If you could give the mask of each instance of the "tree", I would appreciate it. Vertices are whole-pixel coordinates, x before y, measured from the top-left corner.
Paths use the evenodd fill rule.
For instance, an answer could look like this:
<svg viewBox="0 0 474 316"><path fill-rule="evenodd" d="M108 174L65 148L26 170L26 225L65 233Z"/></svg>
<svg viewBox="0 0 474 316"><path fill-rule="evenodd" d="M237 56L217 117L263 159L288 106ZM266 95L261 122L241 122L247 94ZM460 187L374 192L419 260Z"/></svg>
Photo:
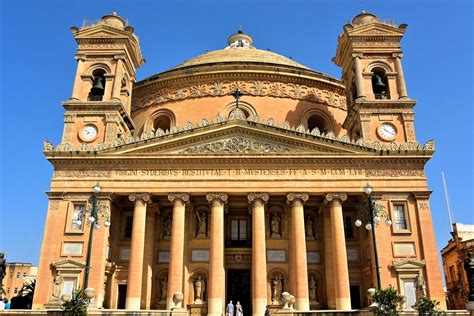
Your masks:
<svg viewBox="0 0 474 316"><path fill-rule="evenodd" d="M374 301L376 305L373 309L375 315L379 315L390 316L397 315L401 312L400 304L404 299L404 297L398 294L396 289L390 285L387 289L376 290L376 291L373 297Z"/></svg>
<svg viewBox="0 0 474 316"><path fill-rule="evenodd" d="M34 293L35 292L36 280L34 280L30 283L24 283L22 287L19 291L17 295L11 299L11 308L14 309L31 309Z"/></svg>

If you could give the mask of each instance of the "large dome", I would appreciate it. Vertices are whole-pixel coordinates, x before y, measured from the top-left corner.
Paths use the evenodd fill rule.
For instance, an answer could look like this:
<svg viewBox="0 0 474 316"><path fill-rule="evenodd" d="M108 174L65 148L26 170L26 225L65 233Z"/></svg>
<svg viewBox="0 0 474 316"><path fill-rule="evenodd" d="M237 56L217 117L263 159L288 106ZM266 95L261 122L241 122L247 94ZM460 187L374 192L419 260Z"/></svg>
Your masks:
<svg viewBox="0 0 474 316"><path fill-rule="evenodd" d="M229 46L224 49L208 52L193 58L173 68L173 69L177 69L200 65L222 63L262 63L271 64L294 67L310 70L309 68L281 55L268 51L257 49L253 46L251 37L243 33L240 32L229 37L228 42Z"/></svg>

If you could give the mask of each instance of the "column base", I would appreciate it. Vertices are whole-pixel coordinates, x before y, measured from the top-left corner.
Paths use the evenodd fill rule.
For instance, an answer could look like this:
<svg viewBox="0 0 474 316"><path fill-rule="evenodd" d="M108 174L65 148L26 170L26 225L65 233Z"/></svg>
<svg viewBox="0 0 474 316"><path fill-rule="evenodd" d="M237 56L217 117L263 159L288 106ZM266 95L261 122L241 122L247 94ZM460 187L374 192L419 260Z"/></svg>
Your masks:
<svg viewBox="0 0 474 316"><path fill-rule="evenodd" d="M256 299L252 299L252 311L253 309L252 315L255 316L263 316L266 309L267 303L267 299L265 298L254 298Z"/></svg>
<svg viewBox="0 0 474 316"><path fill-rule="evenodd" d="M304 311L309 311L310 309L309 299L302 298L300 299L296 298L295 305L296 309L299 311L306 312Z"/></svg>
<svg viewBox="0 0 474 316"><path fill-rule="evenodd" d="M141 298L137 297L132 297L130 298L126 298L126 304L125 309L128 310L140 310Z"/></svg>
<svg viewBox="0 0 474 316"><path fill-rule="evenodd" d="M336 309L339 310L351 310L351 303L350 298L336 298Z"/></svg>
<svg viewBox="0 0 474 316"><path fill-rule="evenodd" d="M207 304L208 308L207 310L208 312L207 316L220 316L222 315L224 306L223 305L223 299L219 298L208 298Z"/></svg>

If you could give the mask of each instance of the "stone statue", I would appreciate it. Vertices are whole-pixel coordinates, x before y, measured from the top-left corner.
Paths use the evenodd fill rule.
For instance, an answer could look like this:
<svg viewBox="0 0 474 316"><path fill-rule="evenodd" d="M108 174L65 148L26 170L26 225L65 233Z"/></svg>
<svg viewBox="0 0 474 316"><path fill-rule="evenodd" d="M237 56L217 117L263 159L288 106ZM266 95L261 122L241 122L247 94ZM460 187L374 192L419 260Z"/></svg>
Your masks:
<svg viewBox="0 0 474 316"><path fill-rule="evenodd" d="M467 253L467 257L464 261L464 269L466 273L469 286L469 292L468 301L470 302L474 302L474 260L471 253Z"/></svg>
<svg viewBox="0 0 474 316"><path fill-rule="evenodd" d="M419 300L425 297L426 297L426 285L421 272L420 272L415 282L416 290L416 296L417 300Z"/></svg>
<svg viewBox="0 0 474 316"><path fill-rule="evenodd" d="M279 298L280 298L282 291L282 277L281 275L277 275L272 281L272 287L273 289L272 294L273 304L280 304Z"/></svg>
<svg viewBox="0 0 474 316"><path fill-rule="evenodd" d="M161 286L160 284L161 292L160 294L161 302L166 302L167 292L167 286L168 280L166 276L161 280Z"/></svg>
<svg viewBox="0 0 474 316"><path fill-rule="evenodd" d="M309 292L309 297L310 301L316 302L317 300L317 283L313 276L312 275L308 282Z"/></svg>
<svg viewBox="0 0 474 316"><path fill-rule="evenodd" d="M280 238L281 236L280 231L280 227L281 217L276 213L274 213L271 219L271 237L274 238Z"/></svg>
<svg viewBox="0 0 474 316"><path fill-rule="evenodd" d="M206 226L207 222L207 217L204 211L201 216L198 211L197 213L196 211L197 222L198 220L198 226L197 237L205 238L207 235L207 230Z"/></svg>
<svg viewBox="0 0 474 316"><path fill-rule="evenodd" d="M202 304L204 300L205 283L204 279L200 276L199 275L194 284L195 295L195 299L194 303L197 304Z"/></svg>
<svg viewBox="0 0 474 316"><path fill-rule="evenodd" d="M169 214L166 219L164 223L163 224L164 239L168 239L171 237L172 225L172 218L171 214Z"/></svg>
<svg viewBox="0 0 474 316"><path fill-rule="evenodd" d="M314 238L313 229L313 222L310 216L307 216L305 222L305 230L306 236L308 239L312 239Z"/></svg>
<svg viewBox="0 0 474 316"><path fill-rule="evenodd" d="M53 284L52 295L54 299L58 299L58 301L61 297L61 294L63 281L64 281L62 276L59 271L57 273L53 280Z"/></svg>

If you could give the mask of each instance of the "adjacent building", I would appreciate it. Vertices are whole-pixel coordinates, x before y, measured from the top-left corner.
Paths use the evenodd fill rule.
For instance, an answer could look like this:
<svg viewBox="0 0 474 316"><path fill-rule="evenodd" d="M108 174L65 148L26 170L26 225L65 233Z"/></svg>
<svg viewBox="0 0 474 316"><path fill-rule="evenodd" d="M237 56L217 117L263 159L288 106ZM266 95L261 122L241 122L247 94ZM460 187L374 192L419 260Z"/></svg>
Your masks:
<svg viewBox="0 0 474 316"><path fill-rule="evenodd" d="M448 245L441 250L442 261L446 285L446 295L447 305L449 309L466 309L466 305L469 294L469 285L466 273L464 269L464 260L468 258L467 256L470 252L474 257L474 224L470 224L454 223L452 233L451 231L452 239L448 240Z"/></svg>
<svg viewBox="0 0 474 316"><path fill-rule="evenodd" d="M5 276L3 280L3 287L5 291L4 296L10 300L17 295L25 283L31 283L36 280L36 277L38 268L30 263L12 262L7 263Z"/></svg>
<svg viewBox="0 0 474 316"><path fill-rule="evenodd" d="M45 142L44 154L54 167L40 261L34 308L57 306L62 295L87 284L96 290L95 306L104 308L147 309L170 309L180 305L191 314L222 315L227 300L240 301L246 314L262 315L267 304L276 309L283 305L282 292L294 294L296 310L330 309L345 310L367 307L366 291L377 284L372 233L376 234L381 286L394 285L407 299L406 308L410 308L421 294L444 302L443 286L430 209L430 194L424 169L434 152L434 141L418 144L414 124L415 101L409 97L403 72L401 41L407 25L384 21L364 11L343 27L333 60L341 69L343 78L333 78L276 53L259 49L251 36L240 31L230 36L223 48L189 59L184 63L140 81L136 79L136 69L145 63L134 28L116 14L105 15L100 21L71 29L78 46L76 55L77 67L71 99L64 101L64 132L60 145ZM375 221L382 223L367 231L367 196L363 190L368 183L373 189L371 196L380 212ZM89 220L94 224L91 240ZM90 269L86 278L88 257ZM165 44L161 49L174 49Z"/></svg>

